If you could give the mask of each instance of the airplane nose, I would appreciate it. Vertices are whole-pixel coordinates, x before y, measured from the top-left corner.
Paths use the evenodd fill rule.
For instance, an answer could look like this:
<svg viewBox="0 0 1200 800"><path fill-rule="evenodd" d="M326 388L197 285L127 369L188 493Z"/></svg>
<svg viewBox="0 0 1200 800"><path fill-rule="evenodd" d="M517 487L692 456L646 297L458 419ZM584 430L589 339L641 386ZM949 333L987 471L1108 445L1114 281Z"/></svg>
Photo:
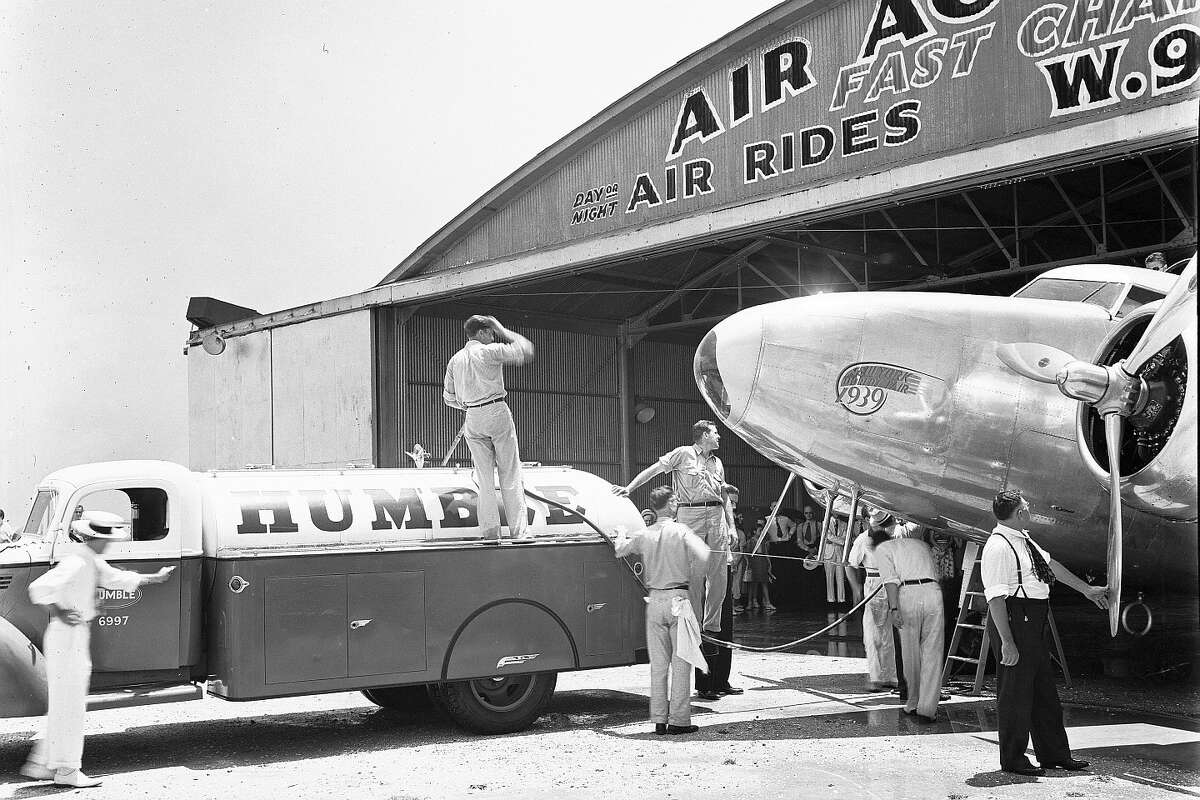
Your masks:
<svg viewBox="0 0 1200 800"><path fill-rule="evenodd" d="M761 316L751 309L739 313L721 322L706 335L697 349L694 361L694 373L696 381L706 401L724 423L735 424L746 411L757 370L762 340Z"/></svg>

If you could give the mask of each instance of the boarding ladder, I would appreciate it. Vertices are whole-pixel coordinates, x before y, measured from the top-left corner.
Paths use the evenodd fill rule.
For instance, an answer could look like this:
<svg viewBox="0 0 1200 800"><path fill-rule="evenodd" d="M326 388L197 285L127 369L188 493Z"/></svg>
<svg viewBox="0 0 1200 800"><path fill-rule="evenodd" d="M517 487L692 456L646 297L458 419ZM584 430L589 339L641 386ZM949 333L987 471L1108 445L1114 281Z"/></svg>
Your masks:
<svg viewBox="0 0 1200 800"><path fill-rule="evenodd" d="M990 647L989 631L993 626L984 594L981 572L982 547L977 543L972 541L967 543L963 558L964 577L958 605L959 609L942 675L942 684L946 685L950 677L964 664L975 664L974 686L968 694L977 696L981 693ZM1052 610L1048 608L1047 617L1054 645L1051 657L1062 669L1066 687L1072 688L1071 678ZM978 631L981 638L980 650L975 657L957 655L964 631ZM979 618L977 622L968 622L977 614Z"/></svg>

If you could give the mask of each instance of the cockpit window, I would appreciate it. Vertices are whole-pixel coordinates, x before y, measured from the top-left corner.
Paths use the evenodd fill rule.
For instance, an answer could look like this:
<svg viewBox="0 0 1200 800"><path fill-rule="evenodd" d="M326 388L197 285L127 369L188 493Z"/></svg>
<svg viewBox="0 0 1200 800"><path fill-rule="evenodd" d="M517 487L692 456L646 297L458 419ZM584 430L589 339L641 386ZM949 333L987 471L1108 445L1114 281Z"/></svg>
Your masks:
<svg viewBox="0 0 1200 800"><path fill-rule="evenodd" d="M21 533L23 537L46 538L54 513L54 501L56 493L48 489L38 491L28 518Z"/></svg>
<svg viewBox="0 0 1200 800"><path fill-rule="evenodd" d="M1128 293L1116 315L1120 317L1141 306L1149 303L1161 300L1166 296L1163 293L1135 285L1130 287L1129 293Z"/></svg>
<svg viewBox="0 0 1200 800"><path fill-rule="evenodd" d="M1083 302L1100 306L1110 310L1126 284L1110 282L1054 278L1039 278L1020 290L1013 296L1030 299L1045 299L1075 302Z"/></svg>

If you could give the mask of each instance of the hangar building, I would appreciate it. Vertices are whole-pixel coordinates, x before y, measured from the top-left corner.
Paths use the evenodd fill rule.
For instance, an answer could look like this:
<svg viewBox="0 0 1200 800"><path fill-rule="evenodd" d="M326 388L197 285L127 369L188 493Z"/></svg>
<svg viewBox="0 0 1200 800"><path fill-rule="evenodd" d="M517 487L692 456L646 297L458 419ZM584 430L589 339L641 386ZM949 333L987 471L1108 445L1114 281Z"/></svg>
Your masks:
<svg viewBox="0 0 1200 800"><path fill-rule="evenodd" d="M453 441L462 418L440 399L444 362L462 344L461 319L484 309L533 339L539 350L535 364L508 372L510 396L525 459L570 464L622 482L669 448L687 441L691 421L709 415L691 375L693 347L713 324L742 307L815 292L884 290L1010 293L1038 272L1061 265L1096 261L1139 265L1154 250L1175 261L1196 249L1198 71L1200 67L1200 0L1004 0L796 0L780 4L645 83L540 154L462 211L365 292L196 330L189 343L190 445L193 468L366 464L397 467L417 441L440 459ZM732 436L720 451L730 477L751 505L772 500L783 482L779 470ZM470 462L461 444L453 460Z"/></svg>

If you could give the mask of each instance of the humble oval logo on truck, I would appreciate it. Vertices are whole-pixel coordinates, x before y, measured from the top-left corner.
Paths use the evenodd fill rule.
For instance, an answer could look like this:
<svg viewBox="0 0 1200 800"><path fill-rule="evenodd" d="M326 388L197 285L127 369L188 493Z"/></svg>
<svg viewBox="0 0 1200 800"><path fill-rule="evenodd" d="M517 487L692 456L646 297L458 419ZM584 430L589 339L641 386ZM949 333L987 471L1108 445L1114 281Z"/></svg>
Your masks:
<svg viewBox="0 0 1200 800"><path fill-rule="evenodd" d="M107 589L99 586L96 591L96 605L98 609L113 610L128 608L140 601L142 594L140 589L131 592L117 589Z"/></svg>

